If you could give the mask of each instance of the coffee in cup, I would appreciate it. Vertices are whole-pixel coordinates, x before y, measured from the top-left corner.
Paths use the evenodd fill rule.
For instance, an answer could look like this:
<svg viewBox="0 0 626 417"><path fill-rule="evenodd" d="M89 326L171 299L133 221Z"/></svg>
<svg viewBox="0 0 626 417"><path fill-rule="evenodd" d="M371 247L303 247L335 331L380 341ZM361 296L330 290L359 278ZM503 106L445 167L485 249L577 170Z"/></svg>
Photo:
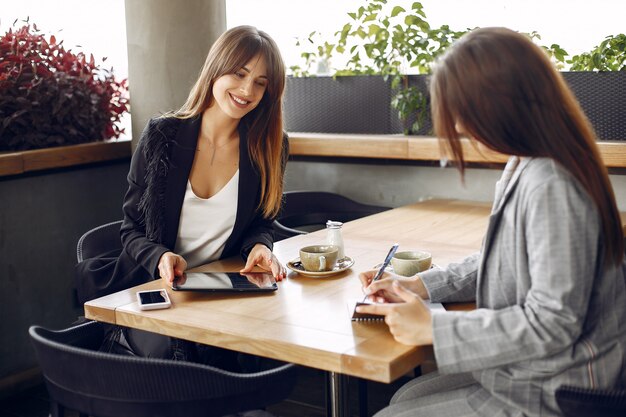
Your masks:
<svg viewBox="0 0 626 417"><path fill-rule="evenodd" d="M339 249L339 247L334 245L310 245L312 246L307 246L300 249L300 260L305 270L312 272L318 272L329 271L333 269L337 261Z"/></svg>
<svg viewBox="0 0 626 417"><path fill-rule="evenodd" d="M404 251L400 252L396 252L391 260L392 267L395 273L402 276L411 276L429 269L432 263L432 257L429 252L421 251Z"/></svg>

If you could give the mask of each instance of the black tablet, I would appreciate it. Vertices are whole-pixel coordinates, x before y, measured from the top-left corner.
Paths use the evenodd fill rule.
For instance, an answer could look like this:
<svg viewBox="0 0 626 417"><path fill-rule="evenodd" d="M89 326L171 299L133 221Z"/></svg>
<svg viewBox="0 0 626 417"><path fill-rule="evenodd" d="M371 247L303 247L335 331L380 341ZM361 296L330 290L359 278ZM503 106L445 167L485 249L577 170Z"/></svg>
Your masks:
<svg viewBox="0 0 626 417"><path fill-rule="evenodd" d="M274 291L278 289L275 279L270 273L248 273L244 275L234 272L189 272L174 281L173 289L179 291L231 292L263 292Z"/></svg>

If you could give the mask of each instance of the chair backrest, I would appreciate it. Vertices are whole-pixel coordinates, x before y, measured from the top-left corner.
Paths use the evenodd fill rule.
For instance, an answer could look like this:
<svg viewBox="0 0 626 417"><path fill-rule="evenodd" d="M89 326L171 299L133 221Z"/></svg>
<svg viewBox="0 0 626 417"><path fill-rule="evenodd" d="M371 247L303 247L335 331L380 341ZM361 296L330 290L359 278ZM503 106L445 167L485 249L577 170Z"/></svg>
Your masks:
<svg viewBox="0 0 626 417"><path fill-rule="evenodd" d="M97 417L218 416L263 407L280 401L287 397L295 384L297 368L290 364L266 371L247 374L230 372L209 366L193 363L116 355L96 351L103 339L103 325L97 322L89 322L60 331L53 331L34 325L29 330L53 405L59 404L70 409Z"/></svg>
<svg viewBox="0 0 626 417"><path fill-rule="evenodd" d="M98 226L88 231L82 235L77 244L77 261L81 262L86 259L92 258L114 250L122 248L120 233L120 228L123 220L119 220Z"/></svg>
<svg viewBox="0 0 626 417"><path fill-rule="evenodd" d="M274 224L275 241L289 237L325 228L327 220L346 222L391 209L390 207L371 205L360 203L336 193L316 191L291 191L283 193L283 206Z"/></svg>
<svg viewBox="0 0 626 417"><path fill-rule="evenodd" d="M555 394L558 406L565 417L621 417L626 416L626 390L603 390L583 388L568 386L562 386L557 389Z"/></svg>

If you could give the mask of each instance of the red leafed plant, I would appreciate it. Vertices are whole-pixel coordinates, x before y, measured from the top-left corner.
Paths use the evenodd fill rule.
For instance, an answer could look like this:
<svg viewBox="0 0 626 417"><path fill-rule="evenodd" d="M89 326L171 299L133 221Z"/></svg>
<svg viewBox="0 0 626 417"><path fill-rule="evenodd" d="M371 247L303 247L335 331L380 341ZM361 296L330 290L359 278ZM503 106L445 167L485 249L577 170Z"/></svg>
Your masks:
<svg viewBox="0 0 626 417"><path fill-rule="evenodd" d="M0 151L32 149L75 144L119 137L123 130L117 125L122 115L129 110L127 80L117 81L112 72L95 64L93 54L87 59L83 52L75 53L64 48L54 35L47 38L39 31L36 25L27 23L20 28L13 28L0 37Z"/></svg>

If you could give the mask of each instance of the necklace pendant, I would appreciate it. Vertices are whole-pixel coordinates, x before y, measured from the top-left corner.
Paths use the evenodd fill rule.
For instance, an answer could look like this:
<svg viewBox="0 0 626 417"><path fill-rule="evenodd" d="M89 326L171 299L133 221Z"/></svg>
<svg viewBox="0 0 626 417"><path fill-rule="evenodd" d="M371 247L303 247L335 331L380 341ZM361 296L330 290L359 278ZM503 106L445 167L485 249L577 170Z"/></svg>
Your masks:
<svg viewBox="0 0 626 417"><path fill-rule="evenodd" d="M211 157L210 164L212 167L214 162L216 151L216 150L213 146L212 156Z"/></svg>

